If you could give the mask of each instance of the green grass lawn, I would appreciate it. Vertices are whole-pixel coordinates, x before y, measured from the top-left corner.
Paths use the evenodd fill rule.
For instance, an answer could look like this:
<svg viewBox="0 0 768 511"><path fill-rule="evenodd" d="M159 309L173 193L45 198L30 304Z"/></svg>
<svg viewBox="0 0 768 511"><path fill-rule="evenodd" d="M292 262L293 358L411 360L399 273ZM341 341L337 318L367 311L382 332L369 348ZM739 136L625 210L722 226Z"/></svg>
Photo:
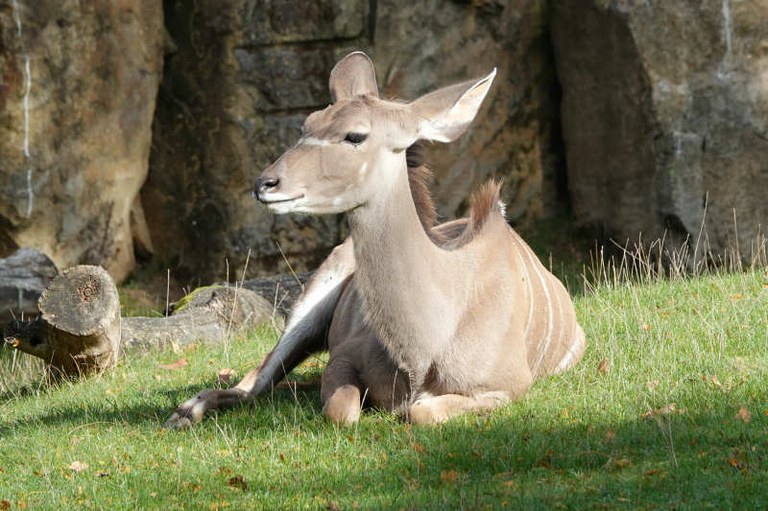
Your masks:
<svg viewBox="0 0 768 511"><path fill-rule="evenodd" d="M344 430L322 419L318 391L277 390L254 406L222 413L187 431L166 431L159 428L176 405L201 389L215 385L219 369L232 367L241 375L253 367L275 342L275 332L257 331L222 346L196 346L188 350L131 354L108 374L53 388L43 387L38 378L22 379L29 364L17 359L13 375L7 353L0 368L4 389L0 395L0 509L693 509L753 509L768 506L768 272L756 271L636 285L602 287L576 299L577 310L589 340L585 359L571 372L538 382L527 396L487 416L465 416L438 427L414 427L386 413L367 412L357 426ZM317 378L325 362L317 358L302 366L293 378Z"/></svg>

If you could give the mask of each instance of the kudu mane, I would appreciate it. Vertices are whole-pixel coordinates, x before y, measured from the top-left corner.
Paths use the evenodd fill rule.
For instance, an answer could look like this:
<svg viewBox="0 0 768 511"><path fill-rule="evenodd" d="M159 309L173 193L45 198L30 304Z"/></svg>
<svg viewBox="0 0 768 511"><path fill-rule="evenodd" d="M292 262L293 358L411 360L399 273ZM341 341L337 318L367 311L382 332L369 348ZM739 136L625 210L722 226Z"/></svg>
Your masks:
<svg viewBox="0 0 768 511"><path fill-rule="evenodd" d="M485 222L492 213L499 211L503 216L503 205L500 200L501 183L496 181L490 181L486 183L472 196L469 217L455 222L451 228L436 229L438 216L429 186L432 178L432 173L425 161L423 142L419 141L408 148L406 152L406 159L410 190L422 227L433 243L442 248L449 249L456 249L468 243L477 236Z"/></svg>

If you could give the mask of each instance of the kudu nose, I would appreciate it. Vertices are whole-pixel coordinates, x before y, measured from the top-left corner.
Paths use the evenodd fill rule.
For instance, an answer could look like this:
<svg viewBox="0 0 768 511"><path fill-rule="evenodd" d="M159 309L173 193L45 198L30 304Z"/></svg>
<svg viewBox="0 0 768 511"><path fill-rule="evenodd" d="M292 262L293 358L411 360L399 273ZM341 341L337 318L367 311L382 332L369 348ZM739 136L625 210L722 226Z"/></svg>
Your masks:
<svg viewBox="0 0 768 511"><path fill-rule="evenodd" d="M278 186L279 182L279 178L270 176L271 177L266 177L262 176L257 178L254 189L253 194L255 198L260 200L262 195L269 192L274 190Z"/></svg>

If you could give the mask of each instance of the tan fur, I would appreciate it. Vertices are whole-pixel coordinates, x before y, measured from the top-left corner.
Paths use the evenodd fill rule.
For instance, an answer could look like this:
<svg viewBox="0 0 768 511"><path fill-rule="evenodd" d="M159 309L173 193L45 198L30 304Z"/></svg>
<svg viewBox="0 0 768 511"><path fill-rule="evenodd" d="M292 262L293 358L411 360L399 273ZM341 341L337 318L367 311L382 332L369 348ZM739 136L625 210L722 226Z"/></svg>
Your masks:
<svg viewBox="0 0 768 511"><path fill-rule="evenodd" d="M439 225L426 183L428 172L414 156L413 144L421 138L451 142L465 131L489 90L495 71L485 78L441 89L408 104L379 100L371 62L364 54L354 52L338 63L332 73L330 87L336 103L307 117L303 138L260 175L254 193L276 212L298 211L319 214L347 211L352 235L321 266L300 299L277 346L257 371L248 374L235 389L205 392L181 405L166 424L177 427L196 423L206 411L247 401L271 388L308 353L322 348L324 340L331 355L320 386L324 412L333 421L347 425L358 420L363 404L394 410L416 423L439 423L459 413L488 411L525 393L536 378L567 369L581 358L585 343L572 303L564 287L544 266L504 219L498 183L490 181L474 195L469 217Z"/></svg>

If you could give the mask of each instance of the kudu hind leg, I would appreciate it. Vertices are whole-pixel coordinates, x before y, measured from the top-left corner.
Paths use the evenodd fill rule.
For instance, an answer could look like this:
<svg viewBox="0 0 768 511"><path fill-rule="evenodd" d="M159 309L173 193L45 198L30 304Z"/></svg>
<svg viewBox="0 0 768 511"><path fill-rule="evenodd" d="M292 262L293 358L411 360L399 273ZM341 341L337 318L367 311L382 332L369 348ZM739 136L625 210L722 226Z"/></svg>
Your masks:
<svg viewBox="0 0 768 511"><path fill-rule="evenodd" d="M502 391L490 391L471 396L467 396L456 394L447 394L420 398L409 408L407 420L416 424L435 424L444 422L451 418L463 413L489 411L502 405L510 400L509 393Z"/></svg>

